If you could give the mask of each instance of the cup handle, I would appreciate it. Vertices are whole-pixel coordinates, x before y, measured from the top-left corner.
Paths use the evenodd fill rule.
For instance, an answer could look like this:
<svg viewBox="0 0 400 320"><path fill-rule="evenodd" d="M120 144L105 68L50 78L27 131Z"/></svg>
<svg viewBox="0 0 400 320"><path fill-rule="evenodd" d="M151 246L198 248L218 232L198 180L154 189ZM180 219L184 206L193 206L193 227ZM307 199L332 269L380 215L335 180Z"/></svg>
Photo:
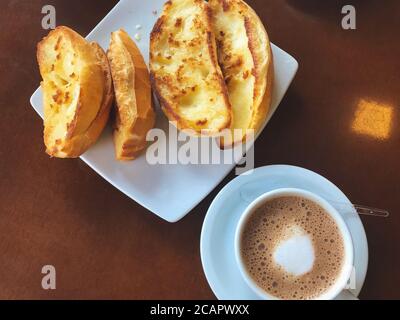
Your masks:
<svg viewBox="0 0 400 320"><path fill-rule="evenodd" d="M334 299L337 300L360 300L357 297L348 290L344 290Z"/></svg>

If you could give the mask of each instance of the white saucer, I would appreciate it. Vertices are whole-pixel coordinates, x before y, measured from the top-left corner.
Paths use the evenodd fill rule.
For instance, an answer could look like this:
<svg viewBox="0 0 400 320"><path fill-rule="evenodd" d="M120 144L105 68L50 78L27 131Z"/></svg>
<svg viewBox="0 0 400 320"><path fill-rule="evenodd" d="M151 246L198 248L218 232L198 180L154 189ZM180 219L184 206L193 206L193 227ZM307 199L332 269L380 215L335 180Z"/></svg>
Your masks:
<svg viewBox="0 0 400 320"><path fill-rule="evenodd" d="M340 212L348 226L354 243L355 289L351 290L355 297L359 295L365 280L368 266L368 245L365 231L360 218L347 197L333 184L323 177L311 171L293 166L277 165L255 169L252 174L239 176L222 189L211 205L204 222L201 237L201 256L204 272L211 288L218 299L223 300L253 300L258 298L250 289L242 278L239 270L236 264L234 252L234 235L239 218L251 201L266 192L280 188L298 188L310 191L326 199Z"/></svg>

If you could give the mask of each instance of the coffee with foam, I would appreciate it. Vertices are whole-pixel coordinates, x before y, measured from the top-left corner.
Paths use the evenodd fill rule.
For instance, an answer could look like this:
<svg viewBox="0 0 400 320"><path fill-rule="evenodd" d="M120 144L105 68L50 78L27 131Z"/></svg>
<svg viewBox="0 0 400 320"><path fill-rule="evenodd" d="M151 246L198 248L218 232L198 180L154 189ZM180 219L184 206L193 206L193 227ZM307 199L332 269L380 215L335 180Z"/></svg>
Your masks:
<svg viewBox="0 0 400 320"><path fill-rule="evenodd" d="M254 211L246 223L241 238L240 252L248 273L258 285L267 293L280 299L313 299L328 291L335 283L340 276L343 266L345 255L344 243L339 228L334 220L322 207L310 200L304 198L292 196L285 196L268 201Z"/></svg>

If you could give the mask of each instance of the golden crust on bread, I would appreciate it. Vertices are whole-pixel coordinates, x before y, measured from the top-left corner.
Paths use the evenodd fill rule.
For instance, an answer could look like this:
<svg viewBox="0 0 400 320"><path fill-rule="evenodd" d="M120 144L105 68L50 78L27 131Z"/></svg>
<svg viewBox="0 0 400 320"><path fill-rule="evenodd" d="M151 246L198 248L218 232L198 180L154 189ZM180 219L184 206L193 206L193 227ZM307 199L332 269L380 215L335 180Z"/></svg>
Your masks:
<svg viewBox="0 0 400 320"><path fill-rule="evenodd" d="M114 84L116 100L116 111L114 129L114 141L117 160L134 160L147 146L146 138L147 132L154 127L155 121L155 115L152 104L152 99L149 72L142 55L134 42L124 30L120 30L112 33L108 56L110 63Z"/></svg>
<svg viewBox="0 0 400 320"><path fill-rule="evenodd" d="M107 123L113 98L112 82L108 62L104 52L96 43L89 43L74 31L66 27L59 27L54 30L38 44L37 56L41 73L43 80L41 84L44 98L44 140L46 147L46 151L50 156L62 158L76 158L83 154L90 146L96 142Z"/></svg>
<svg viewBox="0 0 400 320"><path fill-rule="evenodd" d="M233 111L233 121L230 129L240 129L234 137L232 133L223 137L222 147L228 147L245 139L247 130L252 129L257 133L265 122L270 107L273 78L273 59L271 47L267 33L260 19L254 11L243 0L209 0L209 4L212 11L213 30L217 40L218 59L228 88L228 92Z"/></svg>
<svg viewBox="0 0 400 320"><path fill-rule="evenodd" d="M179 129L187 129L194 130L196 134L214 135L219 134L222 130L230 127L232 113L226 87L217 59L215 36L212 31L211 24L211 13L207 2L200 0L170 0L165 4L163 14L156 23L151 34L150 53L150 63L152 86L158 97L164 112L171 122L176 123Z"/></svg>

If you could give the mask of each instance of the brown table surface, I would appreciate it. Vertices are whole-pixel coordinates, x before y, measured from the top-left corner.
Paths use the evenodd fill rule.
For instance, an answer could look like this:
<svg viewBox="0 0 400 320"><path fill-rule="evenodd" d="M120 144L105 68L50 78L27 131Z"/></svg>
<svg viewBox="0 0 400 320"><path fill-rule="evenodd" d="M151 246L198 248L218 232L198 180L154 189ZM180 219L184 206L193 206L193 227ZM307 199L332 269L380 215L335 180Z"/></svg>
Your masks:
<svg viewBox="0 0 400 320"><path fill-rule="evenodd" d="M39 76L35 58L35 45L47 32L41 28L41 7L49 2L42 0L2 0L0 7L0 285L0 298L69 299L215 299L203 274L199 252L200 231L207 208L220 189L233 178L233 173L194 210L179 223L171 224L162 221L115 189L79 160L55 160L45 155L42 140L42 121L29 105L29 97L39 84ZM400 38L400 2L396 0L351 1L357 8L357 31L344 31L341 27L341 1L293 0L248 1L257 11L266 25L273 42L297 58L300 65L299 73L276 114L256 144L256 167L273 164L291 164L311 169L325 176L339 186L354 202L389 209L392 215L389 219L362 217L369 240L370 260L367 278L361 297L367 299L381 299L400 298L400 165L400 139L398 107L400 103ZM57 23L71 26L86 35L118 1L112 0L53 0L57 13ZM57 291L44 291L41 287L41 267L49 263L57 268Z"/></svg>

